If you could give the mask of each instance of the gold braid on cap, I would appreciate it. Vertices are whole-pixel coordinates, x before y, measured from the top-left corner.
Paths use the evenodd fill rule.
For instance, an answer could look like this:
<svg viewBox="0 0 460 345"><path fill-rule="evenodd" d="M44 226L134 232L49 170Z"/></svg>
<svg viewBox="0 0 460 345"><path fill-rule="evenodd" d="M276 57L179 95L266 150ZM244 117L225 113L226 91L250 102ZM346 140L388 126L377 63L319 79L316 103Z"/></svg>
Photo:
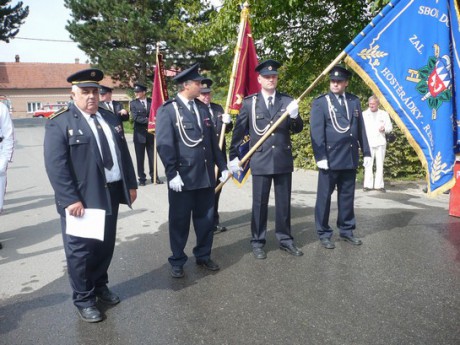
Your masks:
<svg viewBox="0 0 460 345"><path fill-rule="evenodd" d="M99 82L97 81L92 80L88 80L86 81L76 81L72 82L72 86L73 85L84 83L94 83L99 84Z"/></svg>

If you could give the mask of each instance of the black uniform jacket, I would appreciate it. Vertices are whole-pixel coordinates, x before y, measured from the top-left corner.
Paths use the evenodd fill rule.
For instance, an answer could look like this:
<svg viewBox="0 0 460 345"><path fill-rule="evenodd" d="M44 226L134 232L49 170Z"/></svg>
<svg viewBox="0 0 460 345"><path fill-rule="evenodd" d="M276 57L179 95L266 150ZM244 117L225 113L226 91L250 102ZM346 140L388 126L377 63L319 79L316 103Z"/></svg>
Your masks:
<svg viewBox="0 0 460 345"><path fill-rule="evenodd" d="M361 148L364 156L371 156L366 134L359 98L346 92L345 96L348 106L349 117L338 102L337 98L332 92L328 93L333 109L335 109L336 117L330 114L326 94L318 97L312 103L310 124L312 145L316 161L327 159L329 168L333 170L354 169L358 169L359 159L359 149ZM337 130L338 126L343 129L349 128L347 131Z"/></svg>
<svg viewBox="0 0 460 345"><path fill-rule="evenodd" d="M111 214L110 194L107 186L103 164L96 139L87 121L76 106L72 104L67 110L48 120L46 127L44 146L44 156L46 170L55 193L56 206L59 214L64 216L66 207L81 200L85 208L92 208L105 209L107 214ZM109 126L112 132L123 182L124 203L131 207L129 189L137 189L137 183L133 166L120 119L112 113L99 108L99 112Z"/></svg>
<svg viewBox="0 0 460 345"><path fill-rule="evenodd" d="M299 115L295 120L288 117L275 130L272 134L253 154L250 161L250 167L253 175L265 175L289 173L293 171L293 161L292 148L290 136L291 133L299 133L303 128L303 121ZM229 151L229 157L232 161L238 154L237 150L248 130L251 140L251 147L262 137L255 132L254 123L260 131L267 126L274 124L283 114L286 110L287 105L293 100L290 96L281 93L277 91L274 103L274 110L271 115L267 108L263 97L261 93L251 95L245 98L234 127L232 139ZM254 115L252 109L254 100L256 101Z"/></svg>
<svg viewBox="0 0 460 345"><path fill-rule="evenodd" d="M183 190L193 190L203 188L215 187L216 182L214 168L216 164L221 171L228 170L223 155L219 149L215 129L211 119L209 111L206 105L197 99L195 99L195 103L198 109L201 122L201 129L198 124L197 117L182 102L178 97L167 101L159 108L156 118L156 131L157 149L164 166L168 181L174 178L179 173L184 184ZM172 102L176 102L179 112L179 122ZM194 146L193 142L201 138L203 140Z"/></svg>
<svg viewBox="0 0 460 345"><path fill-rule="evenodd" d="M136 99L130 102L130 113L133 120L134 129L133 134L133 139L134 143L146 143L147 135L153 135L148 133L147 128L148 130L148 125L150 109L151 105L151 99L147 97L147 108L145 108L140 100Z"/></svg>
<svg viewBox="0 0 460 345"><path fill-rule="evenodd" d="M122 115L121 116L120 111L124 109L122 104L120 102L116 101L112 101L113 109L113 113L119 116L120 116L121 120L124 121L128 121L129 119L129 114L128 111L126 115ZM112 112L112 110L107 106L106 102L100 101L99 103L99 107L100 107L111 112Z"/></svg>

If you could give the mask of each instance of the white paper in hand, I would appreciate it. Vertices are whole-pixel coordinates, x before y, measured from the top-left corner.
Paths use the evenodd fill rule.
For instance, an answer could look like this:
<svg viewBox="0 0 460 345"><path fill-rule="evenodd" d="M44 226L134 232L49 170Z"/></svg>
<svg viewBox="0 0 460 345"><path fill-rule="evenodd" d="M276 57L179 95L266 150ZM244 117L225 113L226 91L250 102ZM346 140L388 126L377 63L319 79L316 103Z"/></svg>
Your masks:
<svg viewBox="0 0 460 345"><path fill-rule="evenodd" d="M67 208L66 211L66 231L67 235L77 236L78 237L96 239L104 242L105 215L105 210L101 209L90 209L86 208L85 212L83 217L76 217L69 215Z"/></svg>

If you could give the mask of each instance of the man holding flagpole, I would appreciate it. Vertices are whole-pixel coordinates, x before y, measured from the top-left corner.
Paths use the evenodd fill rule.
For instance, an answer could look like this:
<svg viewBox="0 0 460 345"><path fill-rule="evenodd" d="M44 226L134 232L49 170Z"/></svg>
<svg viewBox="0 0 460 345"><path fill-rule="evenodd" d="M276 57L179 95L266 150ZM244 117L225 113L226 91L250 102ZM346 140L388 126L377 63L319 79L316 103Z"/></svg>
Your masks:
<svg viewBox="0 0 460 345"><path fill-rule="evenodd" d="M276 227L275 232L281 249L294 256L299 256L303 255L302 251L295 246L291 232L291 214L290 210L293 161L290 133L299 133L303 128L303 122L298 112L298 103L289 96L281 93L276 90L278 79L278 68L282 65L278 62L270 59L259 64L256 68L258 75L258 81L261 87L261 92L249 96L245 98L234 128L229 154L230 158L229 169L236 175L240 170L238 155L238 147L248 132L251 138L251 145L255 144L282 115L287 111L290 115L255 152L251 158L250 167L252 172L253 188L253 195L251 228L253 253L256 259L266 259L266 254L263 248L266 242L268 204L271 185L273 181L275 191Z"/></svg>

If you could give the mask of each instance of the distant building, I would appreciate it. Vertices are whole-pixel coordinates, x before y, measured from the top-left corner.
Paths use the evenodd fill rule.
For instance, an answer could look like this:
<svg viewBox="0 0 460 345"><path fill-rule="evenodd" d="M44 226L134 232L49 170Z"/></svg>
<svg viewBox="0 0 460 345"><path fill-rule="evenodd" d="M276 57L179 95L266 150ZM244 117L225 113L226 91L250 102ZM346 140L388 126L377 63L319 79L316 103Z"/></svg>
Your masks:
<svg viewBox="0 0 460 345"><path fill-rule="evenodd" d="M92 67L88 64L80 64L77 58L74 64L68 63L21 63L16 55L16 62L0 62L0 96L5 96L5 98L11 102L12 116L14 118L32 117L33 113L44 105L51 104L67 104L70 99L70 92L71 86L66 80L69 75L83 69ZM126 104L130 99L125 90L118 88L108 75L101 81L101 84L114 88L113 95L113 99L120 101Z"/></svg>

